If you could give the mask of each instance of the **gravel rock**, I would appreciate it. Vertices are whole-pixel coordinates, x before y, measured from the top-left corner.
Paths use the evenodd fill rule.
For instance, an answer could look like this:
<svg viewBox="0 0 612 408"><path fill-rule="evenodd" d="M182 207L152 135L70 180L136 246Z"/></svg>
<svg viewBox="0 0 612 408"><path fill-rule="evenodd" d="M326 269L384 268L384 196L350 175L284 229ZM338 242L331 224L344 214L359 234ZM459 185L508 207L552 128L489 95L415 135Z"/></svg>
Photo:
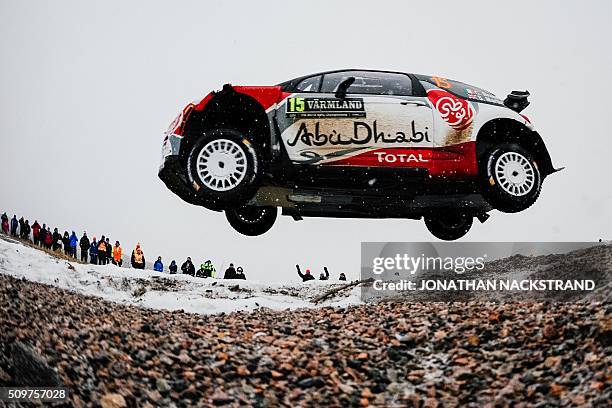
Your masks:
<svg viewBox="0 0 612 408"><path fill-rule="evenodd" d="M38 386L46 386L50 387L57 386L62 386L61 380L55 370L47 364L46 360L29 347L18 341L12 346L12 366L15 370L16 385L26 386L29 384L35 384Z"/></svg>
<svg viewBox="0 0 612 408"><path fill-rule="evenodd" d="M596 302L555 303L527 302L494 303L485 301L434 303L393 301L349 307L277 311L262 309L249 313L241 312L205 316L175 311L160 311L119 304L39 284L0 275L0 386L15 384L19 378L38 381L23 375L24 366L35 364L38 373L70 389L70 406L111 408L144 406L184 407L193 406L467 406L605 406L611 400L612 360L610 303ZM16 360L15 349L22 354Z"/></svg>
<svg viewBox="0 0 612 408"><path fill-rule="evenodd" d="M100 404L102 408L123 408L127 407L127 403L122 395L115 393L108 393L103 396L100 400Z"/></svg>

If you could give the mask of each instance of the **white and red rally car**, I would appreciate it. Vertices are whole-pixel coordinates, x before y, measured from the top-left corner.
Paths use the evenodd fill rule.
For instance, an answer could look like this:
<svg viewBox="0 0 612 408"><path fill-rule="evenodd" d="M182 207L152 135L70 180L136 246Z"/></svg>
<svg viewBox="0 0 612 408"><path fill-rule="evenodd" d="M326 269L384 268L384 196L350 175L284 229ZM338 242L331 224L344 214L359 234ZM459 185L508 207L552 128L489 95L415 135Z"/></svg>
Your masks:
<svg viewBox="0 0 612 408"><path fill-rule="evenodd" d="M158 175L172 191L187 202L225 213L230 224L243 235L259 235L269 230L275 221L278 207L297 220L305 217L423 218L429 230L438 238L452 240L466 235L475 217L484 222L490 209L517 213L536 202L544 178L556 170L541 138L521 111L528 105L528 92L513 91L503 102L491 93L470 85L440 77L393 72L351 69L326 72L300 77L275 86L224 86L221 91L212 92L199 102L186 106L167 130L163 144L163 159Z"/></svg>

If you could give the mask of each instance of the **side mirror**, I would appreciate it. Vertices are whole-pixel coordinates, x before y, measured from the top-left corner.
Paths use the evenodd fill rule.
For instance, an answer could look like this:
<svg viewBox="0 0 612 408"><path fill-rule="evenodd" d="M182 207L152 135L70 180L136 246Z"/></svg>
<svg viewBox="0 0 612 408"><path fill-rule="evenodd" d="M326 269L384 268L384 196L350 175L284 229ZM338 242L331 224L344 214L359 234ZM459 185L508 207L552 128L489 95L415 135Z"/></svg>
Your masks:
<svg viewBox="0 0 612 408"><path fill-rule="evenodd" d="M342 81L338 86L338 87L335 93L335 97L337 98L344 99L346 96L347 90L355 81L355 77L351 76Z"/></svg>

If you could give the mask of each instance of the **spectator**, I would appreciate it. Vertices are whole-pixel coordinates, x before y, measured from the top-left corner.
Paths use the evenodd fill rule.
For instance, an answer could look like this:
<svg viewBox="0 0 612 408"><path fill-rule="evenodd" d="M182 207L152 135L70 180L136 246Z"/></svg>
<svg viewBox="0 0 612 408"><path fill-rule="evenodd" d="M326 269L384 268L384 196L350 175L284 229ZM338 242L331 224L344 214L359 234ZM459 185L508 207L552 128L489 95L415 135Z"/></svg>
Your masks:
<svg viewBox="0 0 612 408"><path fill-rule="evenodd" d="M69 244L70 246L70 253L72 257L76 259L77 255L77 246L79 242L79 240L74 231L73 230L70 236Z"/></svg>
<svg viewBox="0 0 612 408"><path fill-rule="evenodd" d="M20 230L21 238L25 240L30 240L30 236L31 228L29 224L29 220L25 220L24 225L23 223L23 228Z"/></svg>
<svg viewBox="0 0 612 408"><path fill-rule="evenodd" d="M340 273L339 280L342 281L346 281L347 279L344 273Z"/></svg>
<svg viewBox="0 0 612 408"><path fill-rule="evenodd" d="M106 257L105 255L106 262L107 264L113 260L112 258L113 248L108 237L107 237L105 242L106 246Z"/></svg>
<svg viewBox="0 0 612 408"><path fill-rule="evenodd" d="M31 225L30 227L29 220L26 220L25 223L25 239L29 241L30 241Z"/></svg>
<svg viewBox="0 0 612 408"><path fill-rule="evenodd" d="M123 253L119 241L116 241L115 245L112 251L112 255L113 261L112 259L113 264L118 266L121 267L122 265L122 261Z"/></svg>
<svg viewBox="0 0 612 408"><path fill-rule="evenodd" d="M195 267L192 262L190 257L188 257L186 261L182 264L181 269L182 273L185 274L192 276L195 276Z"/></svg>
<svg viewBox="0 0 612 408"><path fill-rule="evenodd" d="M304 282L312 280L316 279L312 276L309 268L307 268L304 274L301 271L299 265L296 265L297 270L298 274L302 280Z"/></svg>
<svg viewBox="0 0 612 408"><path fill-rule="evenodd" d="M67 231L65 231L62 240L64 250L64 254L68 256L69 254L70 256L70 237Z"/></svg>
<svg viewBox="0 0 612 408"><path fill-rule="evenodd" d="M177 272L177 265L175 261L176 260L172 260L170 265L169 266L169 273L172 274L176 274Z"/></svg>
<svg viewBox="0 0 612 408"><path fill-rule="evenodd" d="M96 237L94 236L91 243L89 250L90 260L91 263L95 265L98 263L97 257L98 253L98 244L96 240Z"/></svg>
<svg viewBox="0 0 612 408"><path fill-rule="evenodd" d="M1 225L3 233L7 235L9 234L9 220L7 215L6 212L2 214L1 219Z"/></svg>
<svg viewBox="0 0 612 408"><path fill-rule="evenodd" d="M54 228L53 234L52 237L52 241L53 251L56 251L61 250L62 244L62 237L57 228Z"/></svg>
<svg viewBox="0 0 612 408"><path fill-rule="evenodd" d="M324 274L323 271L320 275L319 280L328 280L329 278L329 273L327 267L324 267Z"/></svg>
<svg viewBox="0 0 612 408"><path fill-rule="evenodd" d="M244 275L243 268L239 266L236 271L236 278L234 279L239 279L246 280L245 273Z"/></svg>
<svg viewBox="0 0 612 408"><path fill-rule="evenodd" d="M138 243L132 253L131 258L131 264L133 268L138 269L145 269L145 258L143 252L141 248L140 243Z"/></svg>
<svg viewBox="0 0 612 408"><path fill-rule="evenodd" d="M48 232L46 225L44 223L39 233L39 242L41 247L46 247L45 243Z"/></svg>
<svg viewBox="0 0 612 408"><path fill-rule="evenodd" d="M208 260L202 264L201 265L199 276L205 278L212 277L210 278L215 278L216 276L216 271L214 267L214 266L210 260Z"/></svg>
<svg viewBox="0 0 612 408"><path fill-rule="evenodd" d="M11 229L11 235L15 237L17 237L17 228L19 224L18 220L17 219L15 214L14 216L11 220L10 231Z"/></svg>
<svg viewBox="0 0 612 408"><path fill-rule="evenodd" d="M53 238L53 236L51 232L49 231L45 231L44 238L45 236L44 243L44 247L48 250L52 250Z"/></svg>
<svg viewBox="0 0 612 408"><path fill-rule="evenodd" d="M230 263L229 267L226 270L224 274L224 279L236 279L236 270L234 267L233 263Z"/></svg>
<svg viewBox="0 0 612 408"><path fill-rule="evenodd" d="M19 220L19 235L22 239L24 238L25 222L23 217L22 216Z"/></svg>
<svg viewBox="0 0 612 408"><path fill-rule="evenodd" d="M81 261L85 263L89 262L88 261L88 254L89 248L91 244L89 239L85 231L79 242L79 246L81 250Z"/></svg>
<svg viewBox="0 0 612 408"><path fill-rule="evenodd" d="M107 264L106 253L107 253L106 248L106 244L105 237L106 236L102 235L100 241L98 242L97 253L98 261L98 265L105 265Z"/></svg>
<svg viewBox="0 0 612 408"><path fill-rule="evenodd" d="M36 219L34 223L31 227L32 229L33 241L34 245L39 245L40 239L40 231L41 227L39 223L38 223Z"/></svg>
<svg viewBox="0 0 612 408"><path fill-rule="evenodd" d="M196 277L205 277L205 266L203 262L200 266L200 268L196 271L195 276Z"/></svg>
<svg viewBox="0 0 612 408"><path fill-rule="evenodd" d="M207 273L208 277L215 278L216 278L216 269L213 264L210 260L207 260L205 263Z"/></svg>
<svg viewBox="0 0 612 408"><path fill-rule="evenodd" d="M153 267L154 271L161 272L163 272L163 268L162 257L160 256L159 255Z"/></svg>

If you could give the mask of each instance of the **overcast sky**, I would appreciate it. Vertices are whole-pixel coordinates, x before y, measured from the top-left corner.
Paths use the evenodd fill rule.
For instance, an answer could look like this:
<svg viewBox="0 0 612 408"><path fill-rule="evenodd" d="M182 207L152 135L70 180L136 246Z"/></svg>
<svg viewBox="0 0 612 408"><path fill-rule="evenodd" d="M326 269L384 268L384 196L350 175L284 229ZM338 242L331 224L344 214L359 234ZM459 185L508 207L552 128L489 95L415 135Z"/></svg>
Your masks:
<svg viewBox="0 0 612 408"><path fill-rule="evenodd" d="M528 89L532 95L526 113L543 136L555 164L567 169L546 179L540 199L532 208L517 214L494 213L485 224L476 223L464 241L577 241L610 238L612 201L610 107L612 59L608 42L612 36L610 3L605 1L561 2L438 1L434 3L370 1L249 2L181 1L0 1L0 210L70 230L118 239L129 252L139 240L149 260L161 254L167 263L190 256L198 263L211 258L219 270L231 261L244 267L248 278L264 280L296 280L295 263L312 268L315 274L327 264L334 280L342 270L352 278L358 277L361 241L433 241L422 222L404 220L310 219L298 222L282 216L270 232L254 239L241 236L227 224L224 215L187 204L171 193L157 177L163 132L182 106L225 84L270 85L307 73L340 68L371 68L441 75L485 88L503 97L512 89Z"/></svg>

